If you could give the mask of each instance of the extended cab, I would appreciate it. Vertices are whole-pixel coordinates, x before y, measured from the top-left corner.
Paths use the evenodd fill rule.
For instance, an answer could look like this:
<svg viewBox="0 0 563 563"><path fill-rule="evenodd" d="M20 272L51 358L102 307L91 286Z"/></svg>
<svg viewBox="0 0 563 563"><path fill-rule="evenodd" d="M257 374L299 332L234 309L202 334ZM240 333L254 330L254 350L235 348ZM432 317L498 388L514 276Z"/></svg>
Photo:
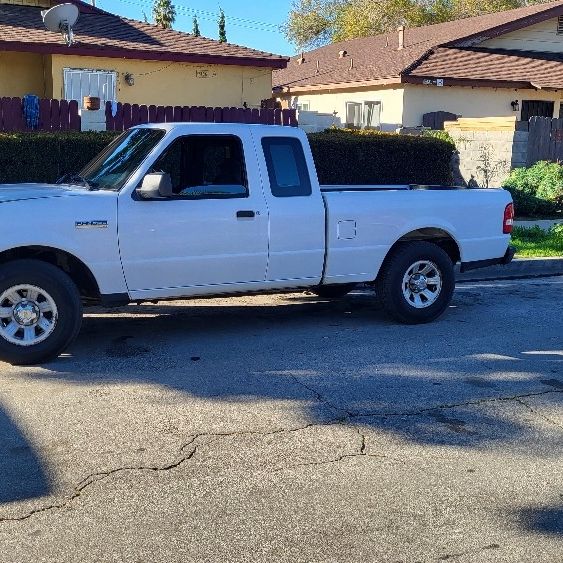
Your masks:
<svg viewBox="0 0 563 563"><path fill-rule="evenodd" d="M232 124L192 124L143 125L126 131L80 172L54 185L0 185L0 358L16 364L33 364L55 357L71 343L80 330L83 304L122 305L139 301L259 292L309 289L323 297L343 296L360 282L373 282L387 312L401 323L420 323L434 320L448 307L454 288L454 264L460 262L463 269L510 261L514 253L509 244L513 210L510 195L501 189L448 189L417 186L320 186L305 133L290 127Z"/></svg>

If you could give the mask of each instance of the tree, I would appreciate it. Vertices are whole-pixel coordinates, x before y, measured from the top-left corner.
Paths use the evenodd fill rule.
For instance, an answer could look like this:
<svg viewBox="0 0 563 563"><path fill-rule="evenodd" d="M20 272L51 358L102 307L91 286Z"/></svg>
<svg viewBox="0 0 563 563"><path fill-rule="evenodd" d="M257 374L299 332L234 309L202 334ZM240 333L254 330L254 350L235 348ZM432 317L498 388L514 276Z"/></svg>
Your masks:
<svg viewBox="0 0 563 563"><path fill-rule="evenodd" d="M219 42L223 42L221 43L227 42L226 27L225 16L224 12L221 8L218 22L219 30Z"/></svg>
<svg viewBox="0 0 563 563"><path fill-rule="evenodd" d="M176 19L176 10L171 0L155 0L153 6L153 17L156 24L165 29L171 29Z"/></svg>
<svg viewBox="0 0 563 563"><path fill-rule="evenodd" d="M192 34L197 37L200 37L201 35L198 21L196 16L194 14L193 21L193 29Z"/></svg>
<svg viewBox="0 0 563 563"><path fill-rule="evenodd" d="M370 36L396 30L399 25L410 27L443 22L516 8L534 3L545 2L545 0L365 0L293 0L293 4L284 28L285 36L300 49L320 46L328 43L351 39L357 37Z"/></svg>

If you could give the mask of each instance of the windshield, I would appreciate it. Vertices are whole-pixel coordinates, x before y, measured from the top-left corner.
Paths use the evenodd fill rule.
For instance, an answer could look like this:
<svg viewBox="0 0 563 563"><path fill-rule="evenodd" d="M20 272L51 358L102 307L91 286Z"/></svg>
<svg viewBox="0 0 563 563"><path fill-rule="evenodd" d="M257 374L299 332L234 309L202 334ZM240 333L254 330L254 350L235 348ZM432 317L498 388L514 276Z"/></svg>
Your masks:
<svg viewBox="0 0 563 563"><path fill-rule="evenodd" d="M165 135L165 131L160 129L142 128L128 130L117 138L82 170L78 175L91 189L119 191L131 175L138 167L156 145Z"/></svg>

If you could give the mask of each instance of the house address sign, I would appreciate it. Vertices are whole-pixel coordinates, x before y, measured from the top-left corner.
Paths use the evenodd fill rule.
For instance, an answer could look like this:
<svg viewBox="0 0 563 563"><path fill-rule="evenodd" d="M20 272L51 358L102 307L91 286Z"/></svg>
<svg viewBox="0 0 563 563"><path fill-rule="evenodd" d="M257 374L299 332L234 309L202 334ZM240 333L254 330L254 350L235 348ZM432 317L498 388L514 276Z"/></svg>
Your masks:
<svg viewBox="0 0 563 563"><path fill-rule="evenodd" d="M423 82L424 85L434 85L439 87L443 87L444 85L444 79L439 78L437 79L424 79Z"/></svg>
<svg viewBox="0 0 563 563"><path fill-rule="evenodd" d="M204 79L213 78L217 76L216 72L209 69L201 68L203 69L196 69L196 78Z"/></svg>

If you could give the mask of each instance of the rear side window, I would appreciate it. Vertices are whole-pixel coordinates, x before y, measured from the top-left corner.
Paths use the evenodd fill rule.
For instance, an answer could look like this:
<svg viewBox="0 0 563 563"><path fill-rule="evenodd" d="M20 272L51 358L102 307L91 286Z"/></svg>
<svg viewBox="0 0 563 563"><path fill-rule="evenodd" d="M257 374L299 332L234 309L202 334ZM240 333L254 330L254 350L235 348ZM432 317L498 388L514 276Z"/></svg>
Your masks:
<svg viewBox="0 0 563 563"><path fill-rule="evenodd" d="M309 174L301 142L295 138L273 137L266 137L261 140L266 162L272 194L276 197L289 197L310 196L312 192Z"/></svg>

